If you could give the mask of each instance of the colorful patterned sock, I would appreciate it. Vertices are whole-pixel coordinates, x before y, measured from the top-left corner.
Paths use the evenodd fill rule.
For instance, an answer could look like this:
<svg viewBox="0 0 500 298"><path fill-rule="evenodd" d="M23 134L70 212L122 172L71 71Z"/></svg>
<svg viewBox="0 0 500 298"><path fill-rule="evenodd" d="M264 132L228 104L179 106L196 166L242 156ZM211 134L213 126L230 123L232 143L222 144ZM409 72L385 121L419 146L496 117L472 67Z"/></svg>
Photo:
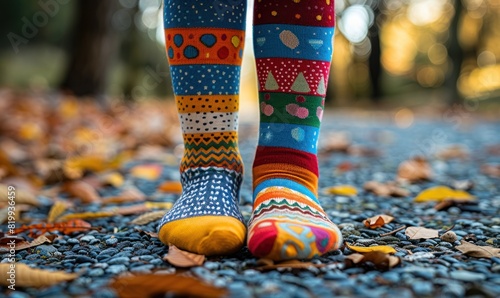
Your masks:
<svg viewBox="0 0 500 298"><path fill-rule="evenodd" d="M164 244L172 244L183 250L206 255L226 255L238 251L244 244L246 230L243 218L238 208L239 189L242 181L243 166L237 145L240 67L242 60L246 6L246 1L220 0L213 3L205 1L165 0L165 12L164 17L167 54L170 66L173 86L182 128L185 149L181 165L181 181L183 188L182 194L173 207L162 219L159 229L159 237Z"/></svg>
<svg viewBox="0 0 500 298"><path fill-rule="evenodd" d="M296 0L276 1L263 0L255 2L254 17L254 45L259 83L260 119L259 142L253 167L254 209L249 225L248 247L255 256L277 260L312 258L339 247L342 240L341 233L324 212L317 198L318 169L317 154L317 143L333 47L332 40L334 32L334 2L329 0Z"/></svg>

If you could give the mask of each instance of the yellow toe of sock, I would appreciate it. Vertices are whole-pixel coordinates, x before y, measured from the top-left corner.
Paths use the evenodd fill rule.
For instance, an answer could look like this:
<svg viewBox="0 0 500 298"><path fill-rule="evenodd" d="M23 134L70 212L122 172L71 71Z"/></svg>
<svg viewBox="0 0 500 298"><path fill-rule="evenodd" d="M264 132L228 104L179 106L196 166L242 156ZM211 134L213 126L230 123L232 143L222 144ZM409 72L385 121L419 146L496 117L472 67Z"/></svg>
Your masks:
<svg viewBox="0 0 500 298"><path fill-rule="evenodd" d="M164 224L159 231L159 239L165 244L171 244L183 250L208 256L223 255L228 255L239 251L245 242L246 228L242 222L235 218L227 216L199 216L195 217L177 220Z"/></svg>

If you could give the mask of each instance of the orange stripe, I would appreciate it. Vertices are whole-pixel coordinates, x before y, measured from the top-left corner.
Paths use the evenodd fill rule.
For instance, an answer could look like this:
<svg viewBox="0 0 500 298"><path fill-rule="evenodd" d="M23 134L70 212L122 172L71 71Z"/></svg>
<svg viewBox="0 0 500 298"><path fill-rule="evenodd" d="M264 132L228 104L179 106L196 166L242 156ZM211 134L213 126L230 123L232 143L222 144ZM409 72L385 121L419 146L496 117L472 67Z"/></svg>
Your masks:
<svg viewBox="0 0 500 298"><path fill-rule="evenodd" d="M254 206L258 206L264 202L264 201L269 200L275 198L286 198L298 202L305 204L311 207L324 214L324 211L313 201L302 196L283 189L271 189L271 190L263 192L259 195L257 197L254 202Z"/></svg>
<svg viewBox="0 0 500 298"><path fill-rule="evenodd" d="M242 61L241 52L244 47L244 31L240 30L220 28L171 28L165 29L166 45L168 60L171 65L213 64L240 65Z"/></svg>
<svg viewBox="0 0 500 298"><path fill-rule="evenodd" d="M261 183L266 180L278 178L287 179L297 182L303 185L317 195L318 177L313 173L305 168L289 164L273 163L268 164L264 164L253 168L253 175L254 179L253 186L254 189Z"/></svg>
<svg viewBox="0 0 500 298"><path fill-rule="evenodd" d="M195 96L189 95L183 95L181 96L175 96L177 107L179 113L206 112L237 112L239 105L239 95L199 95Z"/></svg>

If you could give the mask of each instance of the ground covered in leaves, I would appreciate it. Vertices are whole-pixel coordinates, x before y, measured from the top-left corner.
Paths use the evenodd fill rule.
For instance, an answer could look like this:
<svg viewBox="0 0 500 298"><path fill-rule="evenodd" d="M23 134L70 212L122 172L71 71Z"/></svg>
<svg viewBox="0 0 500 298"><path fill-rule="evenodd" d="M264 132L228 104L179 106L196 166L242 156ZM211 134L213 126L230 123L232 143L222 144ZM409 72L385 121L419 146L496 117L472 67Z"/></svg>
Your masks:
<svg viewBox="0 0 500 298"><path fill-rule="evenodd" d="M0 122L0 280L3 294L9 297L62 297L66 296L145 297L168 292L186 296L235 297L321 297L344 296L379 297L461 297L465 296L500 297L500 123L481 121L468 114L451 119L394 119L390 112L380 114L365 112L335 113L325 116L320 147L320 200L328 214L341 228L345 242L341 249L311 260L278 263L252 257L246 248L232 256L207 258L164 246L155 236L160 217L172 206L180 192L178 165L182 150L176 113L171 103L149 102L131 105L115 104L103 105L55 96L18 95L2 90ZM247 168L241 196L241 209L247 221L251 212L251 165L256 143L257 125L243 123L240 128L240 148Z"/></svg>

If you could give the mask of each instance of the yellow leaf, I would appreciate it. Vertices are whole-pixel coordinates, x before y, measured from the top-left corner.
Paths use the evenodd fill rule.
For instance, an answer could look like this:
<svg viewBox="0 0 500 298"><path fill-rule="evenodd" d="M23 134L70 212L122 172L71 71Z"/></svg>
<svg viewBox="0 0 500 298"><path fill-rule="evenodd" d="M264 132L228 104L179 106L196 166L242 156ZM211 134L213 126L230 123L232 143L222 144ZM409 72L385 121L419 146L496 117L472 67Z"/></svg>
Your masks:
<svg viewBox="0 0 500 298"><path fill-rule="evenodd" d="M159 296L163 296L168 292L180 297L210 297L214 298L219 297L226 297L227 293L225 289L217 288L211 285L206 284L200 280L192 277L174 274L142 274L144 275L126 276L116 278L111 284L111 286L116 292L120 298L154 297Z"/></svg>
<svg viewBox="0 0 500 298"><path fill-rule="evenodd" d="M116 213L115 212L105 211L100 211L98 212L89 212L77 213L67 214L59 218L58 221L65 221L73 219L91 219L104 217L108 217L116 215Z"/></svg>
<svg viewBox="0 0 500 298"><path fill-rule="evenodd" d="M120 173L116 172L112 172L106 174L101 177L101 182L105 185L110 185L115 187L119 187L123 185L124 181L124 179L122 175Z"/></svg>
<svg viewBox="0 0 500 298"><path fill-rule="evenodd" d="M159 186L158 190L159 190L163 192L170 193L181 194L182 192L182 186L180 182L176 181L166 181Z"/></svg>
<svg viewBox="0 0 500 298"><path fill-rule="evenodd" d="M27 140L32 140L39 139L42 135L43 133L40 127L37 123L31 122L27 122L23 124L22 124L19 129L19 137L24 139Z"/></svg>
<svg viewBox="0 0 500 298"><path fill-rule="evenodd" d="M346 243L345 244L350 250L362 253L373 252L381 252L385 253L390 254L396 253L396 251L393 247L389 246L377 246L363 247L348 245L350 244Z"/></svg>
<svg viewBox="0 0 500 298"><path fill-rule="evenodd" d="M455 247L456 249L469 256L480 258L494 258L492 257L500 258L500 248L496 248L491 246L480 246L472 244L463 240L462 240L460 245Z"/></svg>
<svg viewBox="0 0 500 298"><path fill-rule="evenodd" d="M416 202L439 201L447 200L448 199L466 201L472 201L476 198L465 191L461 190L454 190L448 187L444 186L436 186L427 189L423 191L417 195L414 200Z"/></svg>
<svg viewBox="0 0 500 298"><path fill-rule="evenodd" d="M410 239L428 239L435 238L439 237L438 230L423 228L425 227L408 227L405 232L406 235L410 237Z"/></svg>
<svg viewBox="0 0 500 298"><path fill-rule="evenodd" d="M380 227L381 227L386 224L391 222L394 218L392 216L386 215L378 215L367 219L364 221L363 222L365 226L370 228L373 229Z"/></svg>
<svg viewBox="0 0 500 298"><path fill-rule="evenodd" d="M131 171L131 175L137 178L139 178L149 180L157 180L160 176L162 172L163 168L160 165L156 164L147 164L143 165L138 165L132 168Z"/></svg>
<svg viewBox="0 0 500 298"><path fill-rule="evenodd" d="M330 194L344 196L353 196L357 195L357 190L354 186L348 185L338 185L340 186L335 186L327 188L325 191L326 194Z"/></svg>
<svg viewBox="0 0 500 298"><path fill-rule="evenodd" d="M73 280L79 276L73 273L69 273L62 271L51 271L33 268L32 268L25 264L21 263L9 264L11 263L2 263L0 266L0 284L4 286L10 285L9 281L10 277L9 270L11 270L11 265L15 265L15 283L16 287L37 287L48 286L56 284L65 281Z"/></svg>
<svg viewBox="0 0 500 298"><path fill-rule="evenodd" d="M67 207L67 203L62 201L57 200L51 208L48 215L47 221L48 223L52 223L55 222L58 217L66 211Z"/></svg>
<svg viewBox="0 0 500 298"><path fill-rule="evenodd" d="M174 203L168 202L146 202L145 205L148 209L162 209L167 210L172 208L173 204Z"/></svg>
<svg viewBox="0 0 500 298"><path fill-rule="evenodd" d="M167 254L162 259L166 261L175 266L180 267L188 267L199 266L203 264L205 260L205 256L196 254L178 249L175 245L169 245L169 250Z"/></svg>
<svg viewBox="0 0 500 298"><path fill-rule="evenodd" d="M162 218L166 211L164 210L159 210L157 211L152 211L141 215L130 222L132 224L140 225L144 225L156 220Z"/></svg>
<svg viewBox="0 0 500 298"><path fill-rule="evenodd" d="M83 175L84 171L89 171L98 172L106 169L106 161L105 156L96 154L94 155L74 156L67 158L64 162L63 168L64 174L68 177L72 179L80 179Z"/></svg>

